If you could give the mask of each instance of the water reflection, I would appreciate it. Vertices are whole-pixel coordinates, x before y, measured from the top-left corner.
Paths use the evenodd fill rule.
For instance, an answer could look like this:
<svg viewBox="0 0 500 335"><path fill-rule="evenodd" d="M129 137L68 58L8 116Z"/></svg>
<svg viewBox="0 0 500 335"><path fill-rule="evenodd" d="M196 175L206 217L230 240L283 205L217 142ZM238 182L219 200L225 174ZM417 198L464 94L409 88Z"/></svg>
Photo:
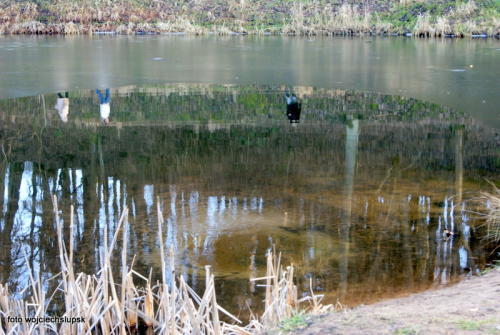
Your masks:
<svg viewBox="0 0 500 335"><path fill-rule="evenodd" d="M93 91L72 92L72 108L79 109L63 127L59 118L47 119L43 104L57 101L57 95L0 101L2 161L0 171L3 188L3 208L0 223L0 283L9 282L11 290L22 290L28 281L22 247L26 251L29 264L47 279L59 272L52 195L57 195L59 214L64 223L65 241L69 241L70 204L74 206L75 267L90 274L99 269L99 252L104 242L105 226L111 239L117 228L120 214L127 205L130 210L128 235L131 255L136 255L134 268L145 275L153 268L153 277L160 278L157 214L157 198L165 219L163 228L166 251L172 246L176 254L176 275L183 275L193 288L203 290L204 265L212 265L222 306L235 311L248 303L258 308L263 290L250 284L247 278L264 274L266 250L273 244L283 253L284 263L293 262L297 267L297 282L303 293L309 291L309 278L313 278L313 289L348 304L369 302L382 297L450 283L459 276L482 269L490 252L480 247L473 227L478 219L469 213L476 210L468 199L486 185L484 178L497 176L500 171L497 135L465 115L422 101L373 93L293 87L304 103L300 128L285 127L284 87L204 85L167 85L111 89L115 121L104 128L95 111L97 98ZM446 227L457 234L449 240L441 235ZM120 258L112 260L120 267Z"/></svg>
<svg viewBox="0 0 500 335"><path fill-rule="evenodd" d="M57 99L55 107L56 111L57 110L60 117L63 122L67 122L68 120L69 106L69 99L68 92L65 92L65 96L63 97L61 93L57 93L58 98Z"/></svg>
<svg viewBox="0 0 500 335"><path fill-rule="evenodd" d="M287 91L286 95L286 99L287 107L286 113L289 120L292 125L295 125L300 122L301 104L301 103L297 101L297 97L293 93L291 97Z"/></svg>
<svg viewBox="0 0 500 335"><path fill-rule="evenodd" d="M98 96L100 100L100 115L103 120L105 124L109 124L110 106L110 91L108 87L106 90L106 94L104 97L98 88L95 91Z"/></svg>

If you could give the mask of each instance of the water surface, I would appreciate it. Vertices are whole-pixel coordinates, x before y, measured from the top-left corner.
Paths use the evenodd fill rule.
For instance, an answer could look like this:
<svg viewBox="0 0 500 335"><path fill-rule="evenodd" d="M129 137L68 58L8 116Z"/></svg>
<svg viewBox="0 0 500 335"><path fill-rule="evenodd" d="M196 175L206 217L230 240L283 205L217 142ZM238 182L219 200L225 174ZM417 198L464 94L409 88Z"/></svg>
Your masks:
<svg viewBox="0 0 500 335"><path fill-rule="evenodd" d="M48 278L59 272L52 195L57 195L59 214L67 227L71 204L74 208L76 263L78 270L93 274L99 267L99 252L104 246L104 226L113 235L124 207L130 208L129 245L138 271L159 278L160 263L157 212L158 202L165 219L162 229L165 249L175 248L177 275L182 275L196 291L204 288L205 265L212 265L221 306L243 315L247 300L254 309L261 307L263 289L249 283L249 278L265 274L265 254L273 245L283 253L283 264L294 263L300 294L308 294L312 278L314 292L327 294L328 301L352 305L447 284L483 269L490 255L477 239L478 205L470 200L489 187L487 180L497 178L500 168L497 133L467 114L424 101L376 93L297 86L166 84L111 88L111 124L105 125L99 115L99 101L93 89L69 92L70 110L65 123L54 108L58 96L51 94L0 101L2 159L0 173L4 192L1 219L0 282L8 282L12 291L22 290L28 281L22 247L26 250L30 266ZM285 91L296 93L303 105L299 125L291 125L286 116ZM444 227L458 232L453 239L442 238ZM113 260L119 269L120 256Z"/></svg>
<svg viewBox="0 0 500 335"><path fill-rule="evenodd" d="M495 39L421 39L394 37L366 37L344 38L339 37L227 36L105 36L0 36L0 98L29 96L41 93L156 83L185 83L287 85L363 90L410 97L433 102L470 114L480 121L500 129L500 122L497 105L500 83L500 41Z"/></svg>

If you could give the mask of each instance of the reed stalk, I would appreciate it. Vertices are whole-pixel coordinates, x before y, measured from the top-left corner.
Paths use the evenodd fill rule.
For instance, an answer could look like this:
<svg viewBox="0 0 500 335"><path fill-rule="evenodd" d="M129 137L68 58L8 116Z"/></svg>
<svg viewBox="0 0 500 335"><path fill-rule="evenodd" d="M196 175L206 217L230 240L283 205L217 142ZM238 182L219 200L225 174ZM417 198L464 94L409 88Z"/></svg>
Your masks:
<svg viewBox="0 0 500 335"><path fill-rule="evenodd" d="M483 237L483 242L488 245L493 243L494 247L494 251L500 248L500 190L492 184L495 192L494 194L487 192L480 192L480 201L486 203L488 211L485 216L485 224L481 227L485 229Z"/></svg>
<svg viewBox="0 0 500 335"><path fill-rule="evenodd" d="M22 299L16 299L9 293L7 284L0 284L0 335L49 334L128 334L137 329L140 319L153 333L174 335L181 334L206 334L210 335L233 334L261 334L270 330L275 324L298 313L298 305L304 301L309 301L309 312L327 312L332 306L322 306L318 297L314 295L311 288L311 296L297 300L297 288L293 282L294 267L290 266L283 270L281 264L281 255L276 256L275 249L268 251L266 277L250 279L253 281L266 280L265 310L260 318L254 316L248 325L241 326L242 322L217 304L215 278L207 265L206 270L206 289L201 297L186 284L182 276L175 277L175 264L173 247L169 251L169 267L166 262L162 234L163 218L158 200L158 230L160 246L162 279L156 285L152 285L151 275L147 278L133 270L133 262L129 265L127 260L128 234L128 207L124 208L112 240L108 243L108 229L104 228L104 247L100 254L101 270L95 275L75 274L73 240L74 229L73 220L74 210L72 206L70 210L69 235L69 244L66 249L63 238L63 224L59 217L59 211L56 197L53 197L61 273L50 279L59 282L56 291L49 294L46 290L47 285L42 280L39 273L30 268L26 253L25 257L30 280L30 295L29 302ZM80 318L81 322L65 323L46 322L42 323L34 322L30 317L48 317L47 307L58 292L63 292L65 312L61 317L72 318ZM122 233L121 270L114 274L111 263L112 253L115 248L120 234ZM231 318L233 323L221 322L219 312ZM134 284L134 277L145 282L141 288ZM17 317L22 322L14 322L8 317ZM167 271L170 271L170 283L167 282ZM115 283L115 275L119 276L119 281Z"/></svg>

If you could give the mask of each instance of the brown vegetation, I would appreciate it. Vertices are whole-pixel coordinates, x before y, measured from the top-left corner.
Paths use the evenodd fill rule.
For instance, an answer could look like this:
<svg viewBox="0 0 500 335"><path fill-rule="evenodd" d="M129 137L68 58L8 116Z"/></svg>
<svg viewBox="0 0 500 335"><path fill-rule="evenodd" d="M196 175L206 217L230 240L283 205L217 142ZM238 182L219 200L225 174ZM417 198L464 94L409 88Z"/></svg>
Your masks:
<svg viewBox="0 0 500 335"><path fill-rule="evenodd" d="M61 272L47 283L42 281L40 275L27 265L31 284L25 291L29 292L27 300L17 299L9 292L7 284L0 285L0 333L15 334L51 333L62 334L82 334L86 333L113 334L135 333L140 327L144 331L150 329L163 334L258 334L266 332L274 325L298 312L299 304L304 301L310 301L309 311L315 313L326 311L332 307L320 305L320 297L314 295L301 299L297 299L297 289L293 282L293 265L283 270L278 257L272 252L268 253L267 272L265 277L252 279L252 281L266 280L265 311L261 317L255 316L247 326L241 326L241 321L217 304L214 280L214 275L210 274L209 266L206 267L206 289L201 297L187 285L182 276L176 278L174 266L174 253L171 248L169 262L164 257L162 234L163 217L158 204L158 229L159 246L161 250L162 280L155 285L150 279L133 270L133 264L127 264L127 253L128 209L123 210L116 233L108 246L106 227L104 233L105 247L101 255L101 269L96 275L76 274L74 270L73 229L73 207L71 207L71 221L68 227L70 239L67 248L63 239L63 228L58 216L57 200L54 196L58 242ZM52 316L48 306L59 305L56 309L63 311L59 318L80 318L81 322L37 322L28 318L43 318ZM119 235L122 235L123 245L121 254L122 264L120 273L114 273L111 260ZM223 313L234 322L228 323L220 320L219 313ZM56 285L55 292L46 292L47 288ZM145 284L139 288L135 283L138 279ZM171 274L171 283L167 283L166 273ZM58 302L54 300L60 294L62 299Z"/></svg>
<svg viewBox="0 0 500 335"><path fill-rule="evenodd" d="M347 0L339 2L310 0L283 2L275 0L267 1L254 0L250 1L223 0L219 1L204 0L191 2L185 1L170 2L146 0L129 1L123 0L110 2L101 0L58 1L40 2L7 0L0 4L0 34L90 34L104 32L111 32L119 34L151 34L174 33L199 34L296 34L303 35L412 34L416 36L447 36L498 35L500 31L500 16L496 3L481 0L462 2L423 0L393 1L362 3Z"/></svg>
<svg viewBox="0 0 500 335"><path fill-rule="evenodd" d="M486 222L482 227L484 231L483 234L483 241L489 246L493 245L493 253L500 248L500 190L492 184L492 185L496 194L492 194L488 192L482 192L481 195L480 200L485 204L489 211L485 214Z"/></svg>

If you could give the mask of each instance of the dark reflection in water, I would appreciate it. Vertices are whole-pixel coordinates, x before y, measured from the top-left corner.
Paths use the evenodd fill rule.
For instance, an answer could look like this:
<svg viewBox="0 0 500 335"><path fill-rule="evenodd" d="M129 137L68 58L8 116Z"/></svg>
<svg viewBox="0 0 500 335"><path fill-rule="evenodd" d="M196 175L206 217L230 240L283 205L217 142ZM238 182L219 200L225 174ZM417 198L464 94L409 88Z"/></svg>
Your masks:
<svg viewBox="0 0 500 335"><path fill-rule="evenodd" d="M466 116L436 105L412 99L362 92L294 87L188 85L146 86L110 89L113 117L107 127L100 121L99 100L94 91L70 92L71 110L65 123L55 109L57 94L0 101L2 155L0 169L3 193L3 206L0 224L0 283L8 282L12 291L24 290L28 282L22 247L26 252L30 266L48 279L59 272L55 218L51 195L57 195L60 215L66 226L69 222L70 205L74 205L76 264L78 270L94 274L99 268L99 251L103 246L103 231L107 225L110 238L114 234L122 209L130 207L130 253L136 255L134 268L145 275L153 267L153 276L159 279L160 259L157 234L157 197L163 210L166 251L172 246L176 254L176 275L183 275L196 291L204 288L204 265L212 265L221 305L236 313L248 302L257 310L264 291L247 280L265 272L265 252L274 244L283 254L285 264L292 262L297 266L297 283L301 292L309 292L309 278L313 278L313 290L327 294L329 299L351 305L453 282L462 275L483 269L490 251L482 249L473 228L480 220L469 212L478 210L468 200L488 185L484 178L495 178L500 171L500 156L497 135ZM302 104L301 123L292 128L286 115L286 91L294 92ZM457 233L447 241L442 234L444 227ZM121 266L117 249L116 267Z"/></svg>

